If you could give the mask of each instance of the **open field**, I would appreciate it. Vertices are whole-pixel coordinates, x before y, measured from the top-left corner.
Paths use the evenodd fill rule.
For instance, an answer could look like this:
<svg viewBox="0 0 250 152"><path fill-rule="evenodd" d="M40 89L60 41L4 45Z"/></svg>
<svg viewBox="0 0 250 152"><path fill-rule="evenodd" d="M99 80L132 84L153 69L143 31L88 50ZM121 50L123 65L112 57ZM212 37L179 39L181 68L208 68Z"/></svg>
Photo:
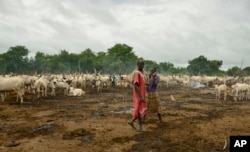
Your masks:
<svg viewBox="0 0 250 152"><path fill-rule="evenodd" d="M168 151L179 152L196 151L200 152L213 151L229 151L229 135L250 135L250 102L248 101L234 103L231 98L223 105L215 100L214 90L207 88L200 89L180 88L170 88L160 87L159 92L163 108L163 123L159 122L156 114L148 114L145 123L146 132L140 132L131 128L127 123L131 118L132 106L132 88L125 89L113 88L104 91L98 95L89 89L84 97L68 97L60 93L55 97L49 97L38 99L33 95L25 95L23 106L15 103L16 98L15 94L11 94L4 102L0 102L0 151L7 152L22 152L27 151L42 152L46 151L51 152L55 151L70 152L84 151L103 152L149 152ZM171 101L170 97L171 93L177 101ZM222 149L226 144L225 150Z"/></svg>

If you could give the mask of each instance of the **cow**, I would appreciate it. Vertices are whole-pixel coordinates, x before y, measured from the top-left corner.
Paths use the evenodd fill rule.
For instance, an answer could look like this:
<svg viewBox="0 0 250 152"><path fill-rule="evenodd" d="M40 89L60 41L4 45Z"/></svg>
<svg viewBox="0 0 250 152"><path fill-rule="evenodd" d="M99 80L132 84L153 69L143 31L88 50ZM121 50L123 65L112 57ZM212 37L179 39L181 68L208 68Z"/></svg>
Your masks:
<svg viewBox="0 0 250 152"><path fill-rule="evenodd" d="M25 87L24 80L20 77L1 77L0 80L0 90L1 94L4 93L4 98L1 99L4 100L6 96L6 92L10 92L13 91L17 93L17 97L16 101L17 103L19 98L20 98L20 102L22 105L23 101L23 96L25 92ZM2 96L3 98L3 95Z"/></svg>

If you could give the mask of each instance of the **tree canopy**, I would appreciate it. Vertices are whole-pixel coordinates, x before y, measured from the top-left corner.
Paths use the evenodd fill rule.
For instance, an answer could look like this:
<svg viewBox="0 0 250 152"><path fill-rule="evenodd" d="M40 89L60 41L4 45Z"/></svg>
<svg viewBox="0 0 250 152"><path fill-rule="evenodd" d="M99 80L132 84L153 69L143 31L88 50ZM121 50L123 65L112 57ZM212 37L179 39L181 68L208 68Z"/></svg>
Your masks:
<svg viewBox="0 0 250 152"><path fill-rule="evenodd" d="M219 73L220 71L220 67L221 67L223 62L221 61L213 60L209 60L205 57L201 55L201 56L198 57L192 60L188 61L189 64L187 68L188 72L192 75L205 75L203 74L210 75L215 75Z"/></svg>
<svg viewBox="0 0 250 152"><path fill-rule="evenodd" d="M117 74L129 74L136 68L136 64L138 57L134 52L132 47L126 44L115 44L115 45L107 49L107 52L96 52L88 48L79 53L70 53L66 50L61 50L59 54L50 55L46 54L41 51L37 51L34 57L28 57L30 51L24 46L19 46L11 47L4 53L0 54L0 74L17 73L17 74L48 73L84 73L88 72L91 73L96 70L102 73ZM214 60L209 60L202 55L187 62L190 64L186 67L175 67L174 64L167 61L158 63L155 61L145 59L145 70L148 71L151 67L156 67L159 73L168 74L178 74L201 75L205 74L208 75L234 75L232 76L241 75L250 75L250 67L246 67L245 69L241 69L237 67L233 67L225 71L219 70L223 63L222 61Z"/></svg>

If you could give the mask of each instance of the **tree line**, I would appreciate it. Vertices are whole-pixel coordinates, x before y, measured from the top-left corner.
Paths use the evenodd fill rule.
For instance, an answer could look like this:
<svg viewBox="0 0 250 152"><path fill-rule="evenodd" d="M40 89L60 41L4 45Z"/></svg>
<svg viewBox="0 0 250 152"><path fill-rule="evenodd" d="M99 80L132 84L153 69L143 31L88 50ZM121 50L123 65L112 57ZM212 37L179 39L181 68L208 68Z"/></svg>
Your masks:
<svg viewBox="0 0 250 152"><path fill-rule="evenodd" d="M101 73L116 74L128 74L132 72L136 67L136 63L138 56L134 52L132 47L126 44L116 44L107 50L107 52L98 52L96 53L92 50L88 48L83 51L79 53L70 53L66 50L61 50L59 54L50 55L44 53L40 51L37 52L34 57L29 57L30 51L24 46L19 46L11 47L5 52L0 55L0 74L8 74L12 73L19 74L43 74L52 73L56 74L65 73L93 73L94 70L101 71ZM145 70L148 71L151 67L156 67L159 73L168 74L173 74L202 75L218 75L239 76L243 76L250 75L250 67L242 68L235 66L230 68L226 71L220 70L220 69L224 61L214 60L209 60L202 55L198 57L188 61L188 67L175 67L174 64L167 61L158 63L155 61L145 59Z"/></svg>

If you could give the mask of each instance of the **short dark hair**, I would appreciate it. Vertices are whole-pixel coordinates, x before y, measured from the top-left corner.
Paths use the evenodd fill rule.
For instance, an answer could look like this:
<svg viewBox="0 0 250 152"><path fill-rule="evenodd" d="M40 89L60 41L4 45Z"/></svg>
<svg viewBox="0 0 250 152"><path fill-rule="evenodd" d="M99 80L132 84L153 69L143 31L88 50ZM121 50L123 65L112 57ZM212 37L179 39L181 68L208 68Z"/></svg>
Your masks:
<svg viewBox="0 0 250 152"><path fill-rule="evenodd" d="M152 71L156 71L156 67L153 67L149 70Z"/></svg>
<svg viewBox="0 0 250 152"><path fill-rule="evenodd" d="M139 57L137 61L137 65L139 62L144 62L144 59L141 57Z"/></svg>

